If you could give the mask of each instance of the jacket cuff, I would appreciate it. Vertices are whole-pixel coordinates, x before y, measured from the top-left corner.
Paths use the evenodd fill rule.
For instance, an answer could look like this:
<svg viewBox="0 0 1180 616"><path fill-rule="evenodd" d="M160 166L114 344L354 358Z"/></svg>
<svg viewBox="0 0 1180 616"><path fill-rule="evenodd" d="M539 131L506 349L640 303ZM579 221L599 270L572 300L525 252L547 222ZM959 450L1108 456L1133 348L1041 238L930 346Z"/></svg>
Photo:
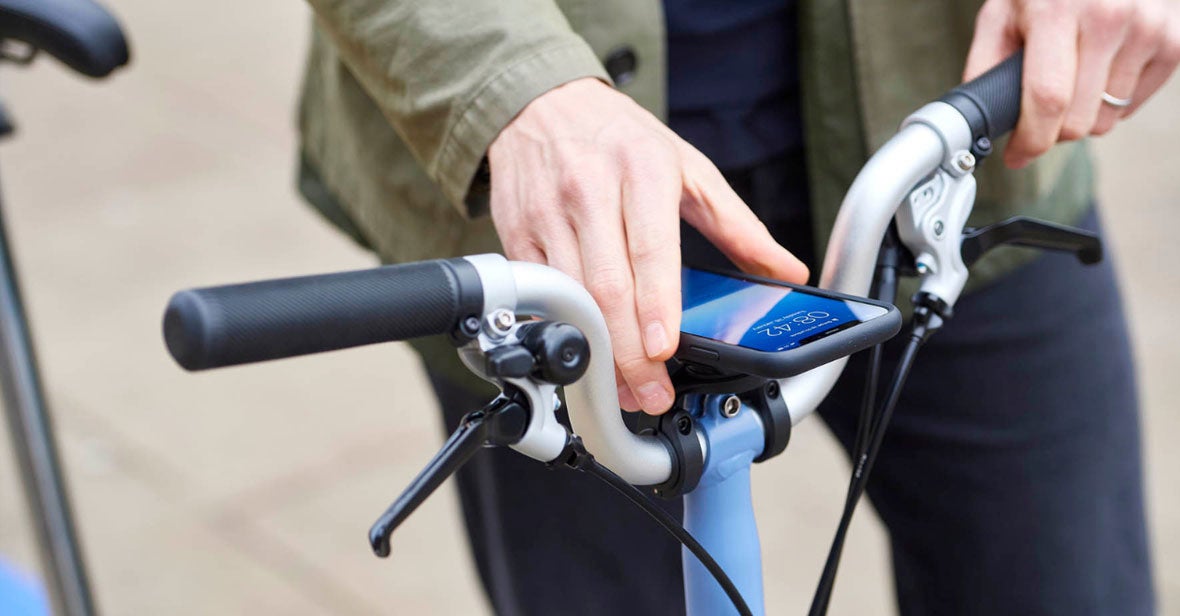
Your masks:
<svg viewBox="0 0 1180 616"><path fill-rule="evenodd" d="M508 66L485 81L462 106L463 110L448 131L437 156L428 171L440 186L447 199L467 217L487 215L490 190L490 176L487 172L485 158L488 149L501 130L530 102L545 92L576 79L592 77L611 83L603 66L585 41L579 39L539 50Z"/></svg>

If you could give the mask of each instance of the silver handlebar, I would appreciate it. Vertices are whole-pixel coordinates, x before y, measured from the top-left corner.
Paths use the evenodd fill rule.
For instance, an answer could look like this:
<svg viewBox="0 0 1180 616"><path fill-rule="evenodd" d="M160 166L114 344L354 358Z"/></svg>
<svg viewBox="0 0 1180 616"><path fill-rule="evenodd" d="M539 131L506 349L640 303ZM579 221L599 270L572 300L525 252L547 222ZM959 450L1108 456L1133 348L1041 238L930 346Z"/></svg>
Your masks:
<svg viewBox="0 0 1180 616"><path fill-rule="evenodd" d="M564 388L572 426L598 460L634 485L653 485L666 481L673 468L669 452L656 437L635 435L624 425L617 404L617 392L609 333L600 311L590 294L573 279L554 269L536 264L508 261L496 255L481 255L467 258L477 269L486 289L497 289L485 297L485 316L501 309L569 323L581 329L590 345L591 359L589 369L579 381ZM960 113L943 102L930 103L905 120L899 133L874 154L855 179L843 202L829 242L819 286L846 294L865 295L869 291L882 239L894 215L918 185L934 174L946 174L950 181L971 173L954 165L971 146L971 131ZM780 382L793 424L812 414L833 387L847 363L846 357ZM547 430L537 431L513 447L531 456L561 450L563 432ZM961 289L967 275L947 266L940 285Z"/></svg>

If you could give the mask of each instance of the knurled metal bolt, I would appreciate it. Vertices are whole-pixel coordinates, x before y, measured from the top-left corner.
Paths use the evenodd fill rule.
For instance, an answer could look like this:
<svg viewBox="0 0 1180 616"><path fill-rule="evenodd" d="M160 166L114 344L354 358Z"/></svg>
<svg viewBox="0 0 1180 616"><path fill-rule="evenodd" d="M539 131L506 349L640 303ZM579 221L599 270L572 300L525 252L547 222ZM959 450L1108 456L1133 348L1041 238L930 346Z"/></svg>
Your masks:
<svg viewBox="0 0 1180 616"><path fill-rule="evenodd" d="M732 395L724 400L721 409L723 416L730 418L735 417L741 409L741 401L736 395Z"/></svg>
<svg viewBox="0 0 1180 616"><path fill-rule="evenodd" d="M972 170L976 163L975 157L969 152L964 151L959 153L955 156L954 163L957 168L962 171L967 172Z"/></svg>

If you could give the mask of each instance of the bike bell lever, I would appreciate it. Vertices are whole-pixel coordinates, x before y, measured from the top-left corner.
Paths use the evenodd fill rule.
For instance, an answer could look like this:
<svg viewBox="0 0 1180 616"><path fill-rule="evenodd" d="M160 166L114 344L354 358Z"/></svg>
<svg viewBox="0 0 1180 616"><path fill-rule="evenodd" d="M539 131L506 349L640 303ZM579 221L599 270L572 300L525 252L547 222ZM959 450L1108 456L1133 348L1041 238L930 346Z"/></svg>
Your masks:
<svg viewBox="0 0 1180 616"><path fill-rule="evenodd" d="M509 392L498 396L481 409L467 414L439 451L403 492L372 526L369 532L370 545L376 556L385 557L390 554L390 537L394 530L448 478L481 449L489 445L512 445L524 436L529 424L529 413L526 402L515 392Z"/></svg>
<svg viewBox="0 0 1180 616"><path fill-rule="evenodd" d="M1022 216L1018 216L980 228L968 228L963 230L960 250L963 262L969 267L990 250L1000 245L1009 245L1073 253L1081 263L1088 265L1099 263L1103 258L1103 245L1098 235L1093 232Z"/></svg>

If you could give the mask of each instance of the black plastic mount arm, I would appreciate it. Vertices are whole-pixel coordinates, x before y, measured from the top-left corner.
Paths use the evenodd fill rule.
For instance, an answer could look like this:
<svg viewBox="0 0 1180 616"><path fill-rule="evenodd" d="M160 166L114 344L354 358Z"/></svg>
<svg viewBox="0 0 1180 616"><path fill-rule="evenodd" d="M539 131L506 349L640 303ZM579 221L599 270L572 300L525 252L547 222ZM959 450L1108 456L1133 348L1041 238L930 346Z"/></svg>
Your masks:
<svg viewBox="0 0 1180 616"><path fill-rule="evenodd" d="M476 268L464 259L428 261L348 272L273 280L182 291L171 297L163 321L164 338L171 355L183 368L193 371L277 359L366 345L449 333L457 344L478 335L483 305L483 288Z"/></svg>

